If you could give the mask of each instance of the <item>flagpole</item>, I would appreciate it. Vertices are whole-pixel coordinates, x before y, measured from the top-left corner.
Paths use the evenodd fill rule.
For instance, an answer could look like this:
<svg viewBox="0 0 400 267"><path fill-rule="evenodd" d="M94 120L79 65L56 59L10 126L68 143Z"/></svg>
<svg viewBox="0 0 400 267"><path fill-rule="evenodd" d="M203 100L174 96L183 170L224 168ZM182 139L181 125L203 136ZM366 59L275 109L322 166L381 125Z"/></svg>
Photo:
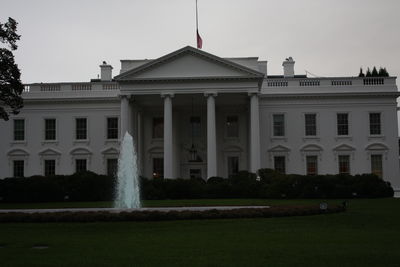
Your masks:
<svg viewBox="0 0 400 267"><path fill-rule="evenodd" d="M197 3L198 1L196 0L196 35L197 49L202 49L202 42L203 42L201 37L198 31L198 7Z"/></svg>
<svg viewBox="0 0 400 267"><path fill-rule="evenodd" d="M198 13L197 0L196 1L196 33L198 30Z"/></svg>

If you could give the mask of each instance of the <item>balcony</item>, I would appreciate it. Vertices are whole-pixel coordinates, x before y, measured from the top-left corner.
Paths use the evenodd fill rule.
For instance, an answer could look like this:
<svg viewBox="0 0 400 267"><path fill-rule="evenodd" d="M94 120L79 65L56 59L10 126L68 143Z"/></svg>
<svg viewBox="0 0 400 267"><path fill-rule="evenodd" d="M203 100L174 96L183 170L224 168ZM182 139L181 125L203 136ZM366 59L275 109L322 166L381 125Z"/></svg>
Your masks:
<svg viewBox="0 0 400 267"><path fill-rule="evenodd" d="M24 99L28 100L41 99L46 99L50 98L54 99L73 98L96 98L113 97L117 97L119 93L119 84L116 82L84 82L82 83L40 83L28 84L24 85L24 90L22 95Z"/></svg>
<svg viewBox="0 0 400 267"><path fill-rule="evenodd" d="M276 78L265 78L261 91L264 94L279 94L324 93L348 93L389 92L398 92L396 84L396 77L343 77L321 78L285 78L280 77Z"/></svg>

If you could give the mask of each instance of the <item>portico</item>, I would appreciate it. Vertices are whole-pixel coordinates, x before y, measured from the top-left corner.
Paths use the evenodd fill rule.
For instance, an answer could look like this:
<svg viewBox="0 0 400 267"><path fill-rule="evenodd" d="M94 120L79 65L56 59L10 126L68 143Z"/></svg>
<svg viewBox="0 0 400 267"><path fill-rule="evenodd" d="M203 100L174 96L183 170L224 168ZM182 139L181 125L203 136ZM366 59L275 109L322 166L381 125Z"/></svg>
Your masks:
<svg viewBox="0 0 400 267"><path fill-rule="evenodd" d="M199 176L205 179L215 176L227 177L230 173L245 169L254 172L260 168L260 158L259 109L258 96L263 77L262 73L190 47L186 47L161 58L154 60L127 71L114 78L120 83L121 93L121 136L126 132L132 132L132 127L136 127L138 154L143 176L157 176L160 171L165 178L184 178ZM196 159L190 158L190 153L196 153ZM132 110L137 110L134 116Z"/></svg>

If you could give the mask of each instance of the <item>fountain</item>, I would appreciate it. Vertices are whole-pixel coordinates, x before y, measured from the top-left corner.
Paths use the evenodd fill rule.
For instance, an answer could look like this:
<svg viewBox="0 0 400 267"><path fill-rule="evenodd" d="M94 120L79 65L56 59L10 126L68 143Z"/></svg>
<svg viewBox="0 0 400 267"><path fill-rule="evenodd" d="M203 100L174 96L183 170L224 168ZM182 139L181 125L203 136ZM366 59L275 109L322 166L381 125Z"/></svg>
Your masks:
<svg viewBox="0 0 400 267"><path fill-rule="evenodd" d="M116 185L114 203L114 208L123 209L141 208L139 185L139 181L137 163L137 157L134 145L132 136L127 132L126 132L121 144L120 153L118 161L117 183Z"/></svg>

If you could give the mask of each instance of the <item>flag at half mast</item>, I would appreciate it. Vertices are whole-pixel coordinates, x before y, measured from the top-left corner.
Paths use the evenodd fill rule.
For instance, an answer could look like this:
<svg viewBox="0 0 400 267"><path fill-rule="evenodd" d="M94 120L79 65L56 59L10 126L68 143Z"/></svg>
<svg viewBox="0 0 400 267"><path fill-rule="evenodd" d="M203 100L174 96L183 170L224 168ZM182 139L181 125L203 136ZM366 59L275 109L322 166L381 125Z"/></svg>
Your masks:
<svg viewBox="0 0 400 267"><path fill-rule="evenodd" d="M196 33L197 47L198 49L202 49L203 41L199 33L198 28L198 15L197 0L196 1Z"/></svg>

